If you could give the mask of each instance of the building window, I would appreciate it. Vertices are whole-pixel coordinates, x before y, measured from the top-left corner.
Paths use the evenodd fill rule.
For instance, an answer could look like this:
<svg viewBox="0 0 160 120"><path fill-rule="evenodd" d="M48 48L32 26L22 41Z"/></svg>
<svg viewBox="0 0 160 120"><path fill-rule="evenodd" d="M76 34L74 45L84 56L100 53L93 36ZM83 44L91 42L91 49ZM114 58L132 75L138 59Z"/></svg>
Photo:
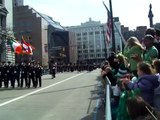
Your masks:
<svg viewBox="0 0 160 120"><path fill-rule="evenodd" d="M84 49L88 48L87 47L84 43L83 48Z"/></svg>
<svg viewBox="0 0 160 120"><path fill-rule="evenodd" d="M80 45L78 45L78 49L82 49L82 46Z"/></svg>
<svg viewBox="0 0 160 120"><path fill-rule="evenodd" d="M95 50L90 50L90 53L93 53L94 51Z"/></svg>
<svg viewBox="0 0 160 120"><path fill-rule="evenodd" d="M94 48L94 45L89 45L90 48Z"/></svg>
<svg viewBox="0 0 160 120"><path fill-rule="evenodd" d="M78 55L78 59L82 58L82 55Z"/></svg>
<svg viewBox="0 0 160 120"><path fill-rule="evenodd" d="M100 34L100 32L98 31L96 31L95 34Z"/></svg>
<svg viewBox="0 0 160 120"><path fill-rule="evenodd" d="M92 54L89 56L92 58L95 56Z"/></svg>
<svg viewBox="0 0 160 120"><path fill-rule="evenodd" d="M87 32L83 33L83 36L86 36L87 34Z"/></svg>
<svg viewBox="0 0 160 120"><path fill-rule="evenodd" d="M83 37L84 42L86 39L87 41L87 37Z"/></svg>
<svg viewBox="0 0 160 120"><path fill-rule="evenodd" d="M78 37L77 40L81 40L81 37Z"/></svg>
<svg viewBox="0 0 160 120"><path fill-rule="evenodd" d="M78 53L82 53L82 51L78 50Z"/></svg>
<svg viewBox="0 0 160 120"><path fill-rule="evenodd" d="M89 32L89 35L93 35L93 32Z"/></svg>
<svg viewBox="0 0 160 120"><path fill-rule="evenodd" d="M96 57L101 57L101 55L99 54L97 54Z"/></svg>
<svg viewBox="0 0 160 120"><path fill-rule="evenodd" d="M97 49L96 52L100 52L100 49Z"/></svg>
<svg viewBox="0 0 160 120"><path fill-rule="evenodd" d="M81 34L79 33L77 33L77 36L81 36Z"/></svg>
<svg viewBox="0 0 160 120"><path fill-rule="evenodd" d="M84 56L86 60L88 57L88 55L87 55Z"/></svg>
<svg viewBox="0 0 160 120"><path fill-rule="evenodd" d="M88 50L84 50L84 53L88 53Z"/></svg>

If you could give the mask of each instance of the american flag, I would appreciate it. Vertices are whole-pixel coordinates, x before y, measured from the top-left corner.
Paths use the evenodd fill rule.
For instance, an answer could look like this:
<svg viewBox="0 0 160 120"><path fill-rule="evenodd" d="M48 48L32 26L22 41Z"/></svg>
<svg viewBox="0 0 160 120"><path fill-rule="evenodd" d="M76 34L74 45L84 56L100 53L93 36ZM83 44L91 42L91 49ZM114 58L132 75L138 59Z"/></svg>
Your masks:
<svg viewBox="0 0 160 120"><path fill-rule="evenodd" d="M112 28L111 19L111 15L109 10L103 1L103 4L107 11L107 15L108 19L107 17L106 30L106 41L108 45L111 41L112 37Z"/></svg>

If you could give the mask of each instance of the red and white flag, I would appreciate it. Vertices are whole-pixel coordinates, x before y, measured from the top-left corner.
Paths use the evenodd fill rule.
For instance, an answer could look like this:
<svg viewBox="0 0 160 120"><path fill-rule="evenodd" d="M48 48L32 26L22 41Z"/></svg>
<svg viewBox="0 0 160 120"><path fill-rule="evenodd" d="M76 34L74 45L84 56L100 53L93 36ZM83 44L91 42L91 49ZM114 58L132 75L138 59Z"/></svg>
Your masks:
<svg viewBox="0 0 160 120"><path fill-rule="evenodd" d="M35 50L35 48L29 43L25 41L23 37L22 38L22 44L21 42L23 49L23 53L26 54L33 55L33 50Z"/></svg>

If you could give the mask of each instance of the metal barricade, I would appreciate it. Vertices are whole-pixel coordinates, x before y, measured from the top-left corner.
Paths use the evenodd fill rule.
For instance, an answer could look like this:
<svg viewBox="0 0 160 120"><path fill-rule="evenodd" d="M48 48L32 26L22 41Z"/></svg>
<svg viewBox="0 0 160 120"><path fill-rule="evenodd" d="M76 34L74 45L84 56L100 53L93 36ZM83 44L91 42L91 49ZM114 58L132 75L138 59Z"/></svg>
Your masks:
<svg viewBox="0 0 160 120"><path fill-rule="evenodd" d="M111 84L109 79L108 78L108 77L105 78L106 84L106 99L105 112L105 120L112 120L111 111Z"/></svg>

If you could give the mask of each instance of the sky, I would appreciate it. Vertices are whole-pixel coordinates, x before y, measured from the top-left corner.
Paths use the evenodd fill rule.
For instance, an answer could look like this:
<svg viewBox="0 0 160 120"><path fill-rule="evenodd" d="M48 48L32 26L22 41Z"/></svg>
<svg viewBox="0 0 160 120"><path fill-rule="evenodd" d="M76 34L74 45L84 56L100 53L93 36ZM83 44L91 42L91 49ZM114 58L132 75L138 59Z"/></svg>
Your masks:
<svg viewBox="0 0 160 120"><path fill-rule="evenodd" d="M107 20L107 12L105 8L102 3L102 0L24 0L24 5L28 5L36 10L41 13L43 13L53 18L53 20L58 21L63 26L75 26L85 22L89 20L90 17L94 21L99 21L104 24ZM112 3L113 17L119 17L120 23L126 27L130 27L130 30L136 29L137 26L145 26L149 27L149 22L148 15L150 2L152 5L152 11L154 15L153 19L153 23L160 23L160 0L112 0ZM109 0L104 0L105 4L109 9Z"/></svg>

